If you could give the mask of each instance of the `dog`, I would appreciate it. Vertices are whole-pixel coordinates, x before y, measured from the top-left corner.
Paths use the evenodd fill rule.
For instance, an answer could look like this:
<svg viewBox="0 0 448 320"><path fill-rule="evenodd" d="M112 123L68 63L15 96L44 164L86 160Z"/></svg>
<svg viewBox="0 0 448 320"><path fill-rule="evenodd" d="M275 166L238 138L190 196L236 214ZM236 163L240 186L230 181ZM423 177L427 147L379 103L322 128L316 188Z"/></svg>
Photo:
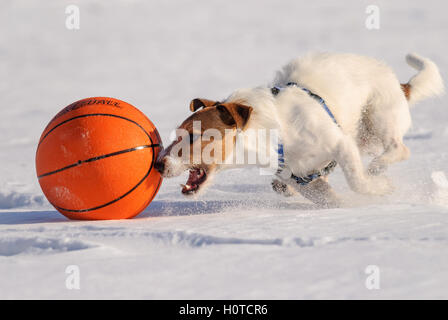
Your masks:
<svg viewBox="0 0 448 320"><path fill-rule="evenodd" d="M444 84L436 64L430 60L415 54L407 54L406 59L408 64L419 72L405 84L401 84L390 67L377 59L353 54L331 53L315 53L293 60L278 71L271 86L236 90L224 100L195 99L190 102L190 110L194 113L177 128L185 133L160 152L154 167L165 177L173 177L189 170L188 179L181 192L186 195L196 194L204 189L218 171L237 166L232 160L240 152L266 148L270 154L278 154L279 167L272 182L273 190L287 196L298 193L320 206L328 207L341 206L341 201L328 183L328 175L335 166L339 164L351 189L358 193L372 195L385 195L393 192L393 186L384 174L389 165L409 158L410 152L403 142L403 137L411 125L410 107L423 99L440 95L444 92ZM237 151L237 137L251 130L277 130L281 143L259 144L245 143L243 150ZM192 150L202 151L213 149L209 161L197 160ZM205 139L204 134L209 129L214 129L220 138ZM366 169L362 162L363 154L374 157ZM180 143L185 143L190 147L189 151L179 152Z"/></svg>

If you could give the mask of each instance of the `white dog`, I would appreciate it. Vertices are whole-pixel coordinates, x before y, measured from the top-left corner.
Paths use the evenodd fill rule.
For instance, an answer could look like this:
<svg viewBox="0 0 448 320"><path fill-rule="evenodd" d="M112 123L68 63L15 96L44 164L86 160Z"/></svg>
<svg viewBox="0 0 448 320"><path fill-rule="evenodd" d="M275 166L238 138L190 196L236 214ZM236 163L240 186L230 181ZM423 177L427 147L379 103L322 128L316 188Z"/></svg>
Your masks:
<svg viewBox="0 0 448 320"><path fill-rule="evenodd" d="M292 61L277 73L272 86L238 90L221 102L203 99L194 99L190 104L190 108L194 113L181 124L180 128L188 132L191 149L186 161L180 161L179 157L186 156L176 148L184 139L180 137L159 154L155 167L166 177L176 176L186 170L190 170L188 181L182 188L183 194L195 194L216 171L235 166L227 159L235 157L235 136L250 129L274 129L279 131L281 145L268 145L269 152L278 152L280 167L273 182L274 190L288 195L297 191L315 203L324 206L339 206L339 201L327 181L327 176L336 164L340 165L351 189L359 193L382 195L392 192L392 187L387 178L382 174L389 164L407 159L411 153L403 142L403 137L411 125L410 106L425 98L442 94L444 90L443 82L436 65L428 59L412 54L407 56L407 63L419 71L407 84L400 84L394 72L379 60L352 54L340 54L322 53L309 55ZM218 142L220 152L212 153L212 161L194 161L193 151L214 148ZM206 130L213 128L222 133L222 139L200 139ZM374 156L366 171L362 165L361 154L369 154ZM261 148L260 144L247 143L246 150ZM200 131L194 128L194 120L201 124Z"/></svg>

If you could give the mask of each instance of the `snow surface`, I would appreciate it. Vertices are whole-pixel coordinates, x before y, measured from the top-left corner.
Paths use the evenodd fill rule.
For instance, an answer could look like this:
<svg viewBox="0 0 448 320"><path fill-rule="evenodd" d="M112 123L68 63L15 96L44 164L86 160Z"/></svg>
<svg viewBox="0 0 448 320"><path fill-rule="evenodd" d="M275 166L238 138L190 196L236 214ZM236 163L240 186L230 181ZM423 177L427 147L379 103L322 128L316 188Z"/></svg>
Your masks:
<svg viewBox="0 0 448 320"><path fill-rule="evenodd" d="M63 107L74 101L91 96L111 96L130 102L148 115L157 126L167 145L170 132L189 114L188 103L194 97L223 98L237 88L268 84L276 70L290 59L310 51L336 51L360 53L383 59L395 69L403 83L415 72L404 61L405 54L414 51L436 61L446 79L447 66L448 3L444 1L374 1L381 11L381 30L365 29L366 8L372 1L245 1L203 0L169 1L93 0L49 1L1 0L0 5L0 97L2 112L0 121L0 298L68 298L230 299L365 298L448 298L448 182L445 175L448 171L448 126L447 97L423 102L412 110L414 124L405 141L413 153L410 160L395 165L388 171L396 186L395 194L384 198L359 196L349 190L339 169L329 178L335 189L351 204L347 208L320 210L301 198L283 198L270 191L269 176L260 176L256 169L228 171L218 176L209 191L198 199L186 199L180 193L179 183L185 182L186 176L164 181L159 194L146 211L134 219L119 221L69 221L50 206L42 195L35 175L34 156L38 138L49 120ZM65 28L65 7L76 3L81 9L81 29L74 32ZM365 285L368 265L378 266L380 273L380 290L368 290ZM80 290L66 288L66 267L77 264L80 271Z"/></svg>

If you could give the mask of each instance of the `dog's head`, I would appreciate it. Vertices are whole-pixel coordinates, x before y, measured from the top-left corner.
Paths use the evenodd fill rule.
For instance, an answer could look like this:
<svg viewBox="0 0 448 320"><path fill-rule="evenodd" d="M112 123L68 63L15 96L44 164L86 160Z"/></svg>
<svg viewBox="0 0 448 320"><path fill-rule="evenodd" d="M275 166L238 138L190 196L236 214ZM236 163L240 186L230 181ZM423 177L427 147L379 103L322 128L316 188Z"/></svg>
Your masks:
<svg viewBox="0 0 448 320"><path fill-rule="evenodd" d="M235 144L235 134L237 130L243 130L247 125L253 108L238 102L221 102L204 99L193 99L190 104L190 109L193 113L176 129L176 139L165 149L161 151L154 167L165 177L172 177L177 176L189 169L189 176L187 182L182 187L182 193L187 195L196 193L202 188L207 180L220 168L225 164L227 159L233 152Z"/></svg>

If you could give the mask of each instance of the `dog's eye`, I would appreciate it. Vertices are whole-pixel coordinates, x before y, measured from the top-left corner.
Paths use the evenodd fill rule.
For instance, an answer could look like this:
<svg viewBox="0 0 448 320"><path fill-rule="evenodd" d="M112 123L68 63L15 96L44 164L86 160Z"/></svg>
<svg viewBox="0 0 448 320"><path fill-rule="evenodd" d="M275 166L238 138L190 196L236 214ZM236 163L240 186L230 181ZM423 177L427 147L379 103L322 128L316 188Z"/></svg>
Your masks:
<svg viewBox="0 0 448 320"><path fill-rule="evenodd" d="M189 135L190 144L194 143L200 136L199 134L191 133Z"/></svg>

